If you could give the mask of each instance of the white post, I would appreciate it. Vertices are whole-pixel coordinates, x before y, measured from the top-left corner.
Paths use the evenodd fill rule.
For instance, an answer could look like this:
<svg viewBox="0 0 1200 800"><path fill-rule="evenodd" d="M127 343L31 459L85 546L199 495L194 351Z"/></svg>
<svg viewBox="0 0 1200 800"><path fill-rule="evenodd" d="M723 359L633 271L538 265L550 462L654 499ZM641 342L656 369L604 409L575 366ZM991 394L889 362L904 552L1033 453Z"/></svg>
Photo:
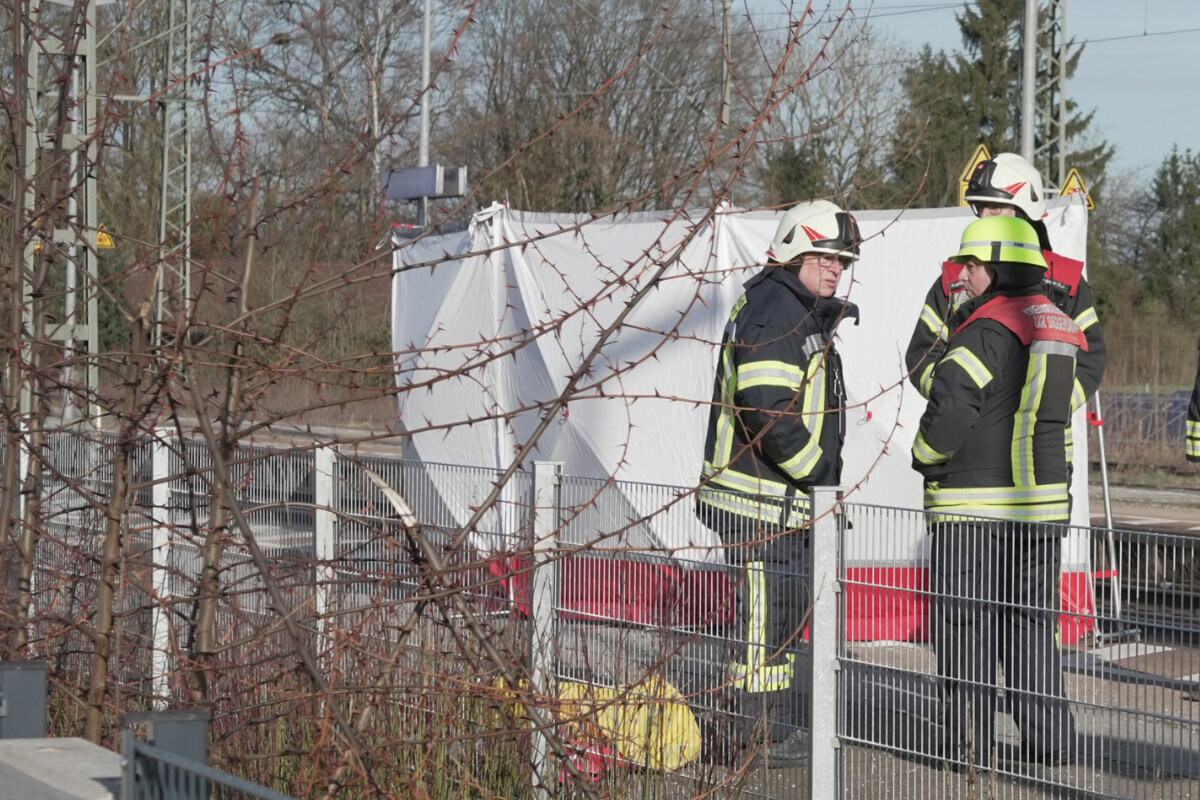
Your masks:
<svg viewBox="0 0 1200 800"><path fill-rule="evenodd" d="M170 471L170 449L168 445L170 434L166 429L155 431L151 444L152 487L150 512L152 521L152 583L155 603L152 615L153 645L152 652L152 673L153 703L156 710L168 708L171 691L170 682L170 670L172 647L169 613L172 552L171 546Z"/></svg>
<svg viewBox="0 0 1200 800"><path fill-rule="evenodd" d="M1068 111L1066 87L1067 80L1066 63L1069 56L1066 23L1066 0L1062 0L1058 6L1058 15L1057 50L1054 55L1059 68L1058 115L1058 127L1057 134L1058 142L1056 170L1056 185L1061 197L1061 189L1067 173L1066 165L1067 149L1067 115Z"/></svg>
<svg viewBox="0 0 1200 800"><path fill-rule="evenodd" d="M29 417L22 414L19 426L21 434L18 445L18 486L15 493L16 523L13 529L18 542L25 536L27 495L22 490L26 483L31 465L31 453L29 447ZM33 551L30 555L32 562L32 570L30 576L30 601L23 624L28 632L37 614L36 603L42 588L42 582L40 565L37 557L39 537L33 537L32 542ZM25 652L16 655L17 659L31 658L33 652L27 635L25 648ZM44 497L44 485L38 488ZM41 503L41 497L37 497L34 502Z"/></svg>
<svg viewBox="0 0 1200 800"><path fill-rule="evenodd" d="M315 506L314 523L315 532L314 553L317 566L314 577L316 585L314 603L320 631L324 637L329 633L328 613L333 603L333 588L335 576L332 564L336 554L335 540L336 530L334 507L334 478L337 454L334 447L324 446L315 449L314 482L314 502Z"/></svg>
<svg viewBox="0 0 1200 800"><path fill-rule="evenodd" d="M534 462L534 494L533 501L532 586L530 602L530 615L533 626L531 641L531 689L535 697L557 697L554 649L556 602L558 594L557 567L558 490L563 466L561 462ZM544 800L552 795L557 785L557 779L545 732L534 730L533 735L533 787L536 797Z"/></svg>
<svg viewBox="0 0 1200 800"><path fill-rule="evenodd" d="M431 82L431 0L425 0L423 18L421 97L419 123L418 152L418 166L423 167L429 164L430 112L432 87ZM418 224L423 227L429 225L428 213L429 197L421 197L419 201L419 215Z"/></svg>
<svg viewBox="0 0 1200 800"><path fill-rule="evenodd" d="M843 631L839 611L841 587L839 574L841 538L840 505L843 491L841 487L813 487L812 492L812 593L813 601L810 625L812 706L811 723L810 798L835 798L839 783L840 755L837 725L839 702L839 642Z"/></svg>
<svg viewBox="0 0 1200 800"><path fill-rule="evenodd" d="M1026 0L1023 27L1023 55L1021 111L1021 154L1030 164L1034 164L1035 150L1034 134L1037 70L1037 36L1039 24L1038 15L1038 0Z"/></svg>
<svg viewBox="0 0 1200 800"><path fill-rule="evenodd" d="M17 537L21 535L25 521L24 517L26 505L25 493L19 489L24 486L29 472L31 457L29 449L29 419L22 414L19 424L20 436L18 442L18 488L15 495L15 508L16 518L20 521L16 533Z"/></svg>

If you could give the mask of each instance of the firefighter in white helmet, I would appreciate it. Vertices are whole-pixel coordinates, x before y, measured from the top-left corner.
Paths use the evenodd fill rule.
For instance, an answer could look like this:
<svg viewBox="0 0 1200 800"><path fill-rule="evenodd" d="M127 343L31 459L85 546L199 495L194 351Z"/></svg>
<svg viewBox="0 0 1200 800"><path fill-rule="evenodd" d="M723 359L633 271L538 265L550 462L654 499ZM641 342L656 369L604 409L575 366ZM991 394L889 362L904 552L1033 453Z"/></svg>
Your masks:
<svg viewBox="0 0 1200 800"><path fill-rule="evenodd" d="M854 217L830 201L813 201L794 206L783 217L768 250L766 266L746 284L745 291L732 308L720 348L697 507L700 518L723 538L729 558L743 567L738 607L740 633L729 672L739 711L745 720L743 743L761 748L768 767L794 766L807 760L810 700L796 660L804 656L799 644L808 607L810 487L837 484L841 478L845 398L841 362L833 344L836 326L847 317L858 318L856 306L834 296L845 270L858 258L861 237Z"/></svg>

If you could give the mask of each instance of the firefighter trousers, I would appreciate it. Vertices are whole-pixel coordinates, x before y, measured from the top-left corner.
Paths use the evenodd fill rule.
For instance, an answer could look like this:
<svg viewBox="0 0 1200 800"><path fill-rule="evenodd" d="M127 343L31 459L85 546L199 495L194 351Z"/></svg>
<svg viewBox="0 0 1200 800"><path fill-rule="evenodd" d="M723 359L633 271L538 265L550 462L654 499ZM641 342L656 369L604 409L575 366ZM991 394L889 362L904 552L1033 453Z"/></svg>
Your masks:
<svg viewBox="0 0 1200 800"><path fill-rule="evenodd" d="M747 738L756 741L780 741L797 728L808 728L810 723L811 694L809 665L811 654L804 639L811 605L810 590L811 558L808 529L758 531L758 539L742 547L730 548L732 561L739 566L736 625L731 647L729 673L738 715L743 721Z"/></svg>
<svg viewBox="0 0 1200 800"><path fill-rule="evenodd" d="M992 764L994 719L997 702L997 664L1003 665L1006 705L1022 735L1024 756L1036 759L1075 746L1075 726L1064 688L1061 657L1056 634L1060 600L1059 588L1062 539L1058 530L1034 525L981 522L938 523L932 528L931 579L935 647L943 691L943 715L947 745L953 758L973 755L976 764Z"/></svg>

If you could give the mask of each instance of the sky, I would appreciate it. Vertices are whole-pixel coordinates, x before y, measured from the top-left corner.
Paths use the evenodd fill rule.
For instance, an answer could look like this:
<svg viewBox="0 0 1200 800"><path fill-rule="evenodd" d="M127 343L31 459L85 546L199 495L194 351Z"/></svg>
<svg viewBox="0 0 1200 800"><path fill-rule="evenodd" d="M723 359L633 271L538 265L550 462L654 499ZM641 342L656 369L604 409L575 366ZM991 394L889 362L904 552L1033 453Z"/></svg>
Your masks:
<svg viewBox="0 0 1200 800"><path fill-rule="evenodd" d="M1081 110L1095 109L1091 131L1117 148L1109 169L1110 176L1149 179L1173 145L1200 153L1200 0L1066 0L1066 37L1086 45L1074 76L1067 81L1067 96L1079 103ZM885 32L898 43L915 48L927 42L935 49L960 50L961 40L955 17L965 3L946 0L864 0L853 4L856 13L870 15L876 31Z"/></svg>

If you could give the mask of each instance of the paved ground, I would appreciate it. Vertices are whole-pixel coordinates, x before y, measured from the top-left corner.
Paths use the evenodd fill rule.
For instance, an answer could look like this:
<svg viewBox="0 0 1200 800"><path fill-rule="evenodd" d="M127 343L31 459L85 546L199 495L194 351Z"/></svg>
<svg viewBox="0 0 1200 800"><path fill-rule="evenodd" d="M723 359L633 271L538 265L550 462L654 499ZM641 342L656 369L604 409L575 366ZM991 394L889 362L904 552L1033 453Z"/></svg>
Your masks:
<svg viewBox="0 0 1200 800"><path fill-rule="evenodd" d="M1067 689L1079 733L1079 761L1061 768L1025 762L1019 754L1020 735L1010 715L1001 711L997 728L996 770L982 775L957 768L939 753L941 734L935 660L931 645L920 642L850 642L840 673L844 703L840 727L848 734L839 751L827 750L823 758L843 757L846 777L845 800L929 798L1010 798L1016 800L1051 798L1162 800L1200 799L1200 654L1194 646L1167 646L1137 639L1103 643L1085 640L1065 651ZM741 752L728 753L729 718L710 709L715 697L708 693L718 677L720 649L707 642L683 643L666 676L693 702L704 733L706 758L670 775L641 773L604 775L604 788L619 797L687 798L740 796L800 800L808 797L808 767L770 768ZM563 637L584 636L594 669L608 659L645 669L664 654L662 635L626 628L580 626Z"/></svg>
<svg viewBox="0 0 1200 800"><path fill-rule="evenodd" d="M1141 680L1132 670L1118 670L1081 650L1074 654L1067 682L1079 735L1079 760L1067 766L1047 766L1024 761L1019 754L1020 736L1010 716L1002 711L997 722L996 770L983 772L957 767L936 751L940 728L925 712L934 707L933 656L929 647L909 643L874 644L850 653L853 661L843 667L848 701L842 728L850 733L838 751L830 750L820 757L844 759L845 800L944 798L1040 800L1051 798L1165 800L1200 799L1200 706L1178 689ZM808 767L770 768L760 759L745 760L743 755L725 764L708 762L690 765L675 781L665 781L674 791L649 791L649 795L661 797L755 797L794 800L810 797ZM663 777L642 774L642 780L663 781ZM1132 645L1123 652L1127 656L1137 649ZM628 785L622 796L633 796Z"/></svg>
<svg viewBox="0 0 1200 800"><path fill-rule="evenodd" d="M1110 486L1109 499L1115 528L1151 529L1176 532L1185 531L1200 531L1200 491L1180 489L1156 489L1143 487ZM1090 508L1092 524L1103 527L1105 523L1104 497L1102 487L1093 484L1089 491Z"/></svg>

